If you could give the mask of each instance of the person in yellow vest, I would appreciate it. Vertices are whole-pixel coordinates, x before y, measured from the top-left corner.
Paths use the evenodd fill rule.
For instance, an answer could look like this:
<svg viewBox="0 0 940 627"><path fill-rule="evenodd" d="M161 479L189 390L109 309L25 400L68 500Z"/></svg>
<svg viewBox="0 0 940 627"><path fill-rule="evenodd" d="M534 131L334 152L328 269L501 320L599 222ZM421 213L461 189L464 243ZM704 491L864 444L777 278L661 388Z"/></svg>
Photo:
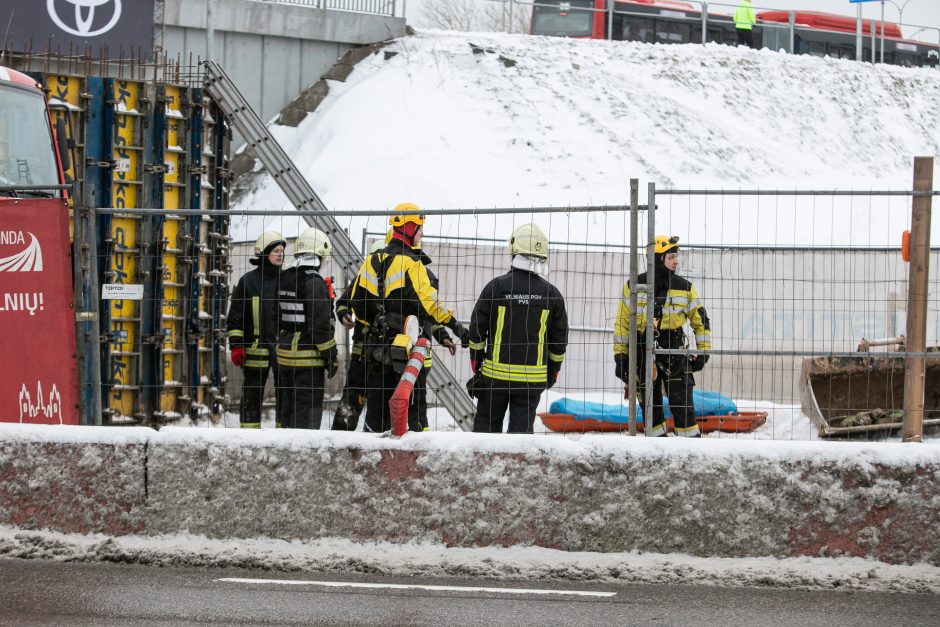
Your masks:
<svg viewBox="0 0 940 627"><path fill-rule="evenodd" d="M403 333L406 320L411 316L415 317L419 325L440 324L452 330L466 348L468 331L458 323L452 309L444 307L437 299L437 294L431 285L427 270L413 247L421 241L425 219L416 204L403 203L395 207L389 223L393 228L392 239L385 249L366 258L352 285L349 299L354 316L363 322L366 328L363 354L367 364L367 407L364 431L383 432L391 428L389 402L401 378L405 363L395 360L396 337ZM418 408L413 402L409 412L409 430L422 430L418 417Z"/></svg>
<svg viewBox="0 0 940 627"><path fill-rule="evenodd" d="M257 267L241 277L233 291L227 317L227 328L232 364L242 368L244 378L240 408L240 423L242 428L260 428L262 403L265 385L269 372L273 369L276 383L277 374L275 358L275 347L277 339L278 305L278 290L286 243L280 232L271 230L264 232L257 238L254 249L255 256L248 261Z"/></svg>
<svg viewBox="0 0 940 627"><path fill-rule="evenodd" d="M737 34L738 45L746 45L751 48L754 48L753 33L753 28L756 23L755 13L752 5L751 0L742 0L740 5L737 8L734 15L734 21Z"/></svg>
<svg viewBox="0 0 940 627"><path fill-rule="evenodd" d="M679 263L679 238L659 235L654 240L654 312L655 348L674 350L688 348L684 326L688 322L694 333L697 351L708 351L711 347L711 330L708 315L693 284L676 273ZM708 355L661 354L655 356L653 390L653 426L651 436L667 436L663 404L664 387L674 419L676 435L686 437L700 437L700 430L695 420L692 393L695 383L693 373L701 371L708 360ZM628 281L624 286L617 310L614 329L614 345L615 375L625 383L629 382L629 365L630 285ZM645 399L645 373L647 302L645 292L639 292L637 300L637 390L640 403ZM638 276L638 285L645 286L647 282L647 273Z"/></svg>

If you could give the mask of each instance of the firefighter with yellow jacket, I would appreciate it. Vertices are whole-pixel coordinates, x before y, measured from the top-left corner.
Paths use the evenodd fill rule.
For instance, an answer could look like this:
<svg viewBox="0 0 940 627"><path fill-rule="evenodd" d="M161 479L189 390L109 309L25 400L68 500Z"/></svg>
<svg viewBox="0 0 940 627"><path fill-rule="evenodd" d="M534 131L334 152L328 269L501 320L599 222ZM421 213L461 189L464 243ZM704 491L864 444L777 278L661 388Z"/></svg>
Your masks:
<svg viewBox="0 0 940 627"><path fill-rule="evenodd" d="M396 351L401 349L399 341L408 318L413 315L420 326L439 324L449 327L465 344L467 331L456 320L453 310L445 307L438 301L436 291L432 288L427 270L413 247L421 241L425 219L417 206L411 203L403 203L395 207L389 222L393 229L392 239L385 249L366 258L351 287L350 304L355 315L365 326L364 354L367 367L367 411L364 430L374 432L384 432L391 427L390 413L388 404L401 377L405 363L396 357ZM409 430L420 430L417 407L413 402L409 412Z"/></svg>
<svg viewBox="0 0 940 627"><path fill-rule="evenodd" d="M677 350L688 348L684 326L688 322L694 334L697 351L708 351L711 347L711 332L709 318L693 284L676 273L679 263L679 238L660 235L654 241L654 323L655 348ZM695 383L693 373L702 370L709 355L660 354L655 356L653 388L653 426L651 436L667 436L663 404L664 388L674 418L676 434L683 437L700 437L700 430L695 420L692 393ZM614 330L614 352L616 377L627 383L629 374L630 283L624 285L617 311ZM645 291L637 294L637 385L638 399L642 404L645 397L645 373L647 302ZM638 276L639 287L647 285L647 273Z"/></svg>
<svg viewBox="0 0 940 627"><path fill-rule="evenodd" d="M568 336L568 322L564 299L558 289L547 281L548 241L543 231L536 224L526 224L515 229L510 238L508 247L511 258L511 268L509 272L490 281L483 289L472 313L470 324L471 365L476 383L469 385L478 400L473 431L502 433L504 416L509 411L508 433L532 433L536 411L542 392L555 384L565 356Z"/></svg>

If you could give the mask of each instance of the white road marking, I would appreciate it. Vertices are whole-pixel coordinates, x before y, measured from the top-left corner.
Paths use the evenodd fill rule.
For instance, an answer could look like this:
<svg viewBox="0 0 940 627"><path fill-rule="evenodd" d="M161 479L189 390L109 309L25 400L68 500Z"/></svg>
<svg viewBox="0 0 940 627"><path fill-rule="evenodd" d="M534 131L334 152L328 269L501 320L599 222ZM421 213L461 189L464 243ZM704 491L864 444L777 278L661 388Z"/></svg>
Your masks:
<svg viewBox="0 0 940 627"><path fill-rule="evenodd" d="M541 589L495 588L487 587L389 584L333 581L292 580L238 578L222 578L214 581L251 584L307 585L311 586L334 587L366 588L370 589L423 590L453 592L482 592L506 594L555 595L598 597L609 597L616 596L617 592Z"/></svg>

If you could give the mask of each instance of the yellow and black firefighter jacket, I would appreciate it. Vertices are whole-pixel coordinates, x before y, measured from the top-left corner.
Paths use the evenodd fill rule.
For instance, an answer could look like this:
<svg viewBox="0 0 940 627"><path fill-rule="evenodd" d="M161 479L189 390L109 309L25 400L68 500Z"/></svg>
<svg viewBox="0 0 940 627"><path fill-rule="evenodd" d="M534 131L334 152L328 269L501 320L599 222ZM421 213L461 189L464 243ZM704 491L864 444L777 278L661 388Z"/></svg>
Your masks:
<svg viewBox="0 0 940 627"><path fill-rule="evenodd" d="M365 326L368 343L390 343L396 333L401 333L404 320L409 316L416 316L423 329L428 324L450 326L456 325L452 309L446 308L438 301L437 290L433 288L425 265L421 262L419 254L399 240L393 239L386 248L367 257L354 280L349 296L350 305L356 316ZM379 283L384 284L384 293L379 293Z"/></svg>
<svg viewBox="0 0 940 627"><path fill-rule="evenodd" d="M325 368L336 358L337 348L333 318L333 303L327 282L314 267L305 265L302 261L282 273L279 292L279 333L277 349L278 366L284 368Z"/></svg>
<svg viewBox="0 0 940 627"><path fill-rule="evenodd" d="M510 272L491 280L483 289L472 313L469 329L471 357L484 377L503 383L510 387L545 387L550 377L554 378L565 358L568 335L568 322L564 299L558 289L538 274L514 267Z"/></svg>
<svg viewBox="0 0 940 627"><path fill-rule="evenodd" d="M335 319L341 323L345 316L355 317L351 304L351 296L354 280L346 288L336 301L335 308ZM363 347L365 327L366 326L356 317L353 329L352 338L352 344L350 352L353 359L361 357L363 353Z"/></svg>
<svg viewBox="0 0 940 627"><path fill-rule="evenodd" d="M657 294L654 304L654 323L657 347L672 349L685 349L685 335L683 328L687 321L693 330L697 351L708 351L711 347L711 332L709 318L693 284L683 277L673 274L664 294ZM614 329L614 355L627 355L629 351L630 299L630 285L628 281L623 287L620 301L617 308ZM637 332L640 343L645 341L645 329L647 322L647 295L644 289L637 294ZM645 289L646 285L646 272L638 276L638 284Z"/></svg>
<svg viewBox="0 0 940 627"><path fill-rule="evenodd" d="M232 294L226 322L230 349L239 347L244 348L246 355L245 368L258 368L265 369L275 364L270 363L269 354L274 349L277 339L277 293L282 269L263 261L259 267L244 274L239 280Z"/></svg>

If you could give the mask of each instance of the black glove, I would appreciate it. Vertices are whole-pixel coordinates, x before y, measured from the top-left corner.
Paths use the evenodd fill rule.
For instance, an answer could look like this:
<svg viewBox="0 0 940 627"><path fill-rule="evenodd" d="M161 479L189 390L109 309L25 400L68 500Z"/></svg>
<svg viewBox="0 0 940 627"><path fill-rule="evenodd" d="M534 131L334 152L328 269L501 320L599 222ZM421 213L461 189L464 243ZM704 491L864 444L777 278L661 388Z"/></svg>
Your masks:
<svg viewBox="0 0 940 627"><path fill-rule="evenodd" d="M483 380L482 373L476 372L466 383L466 387L468 394L471 398L478 398L482 388Z"/></svg>
<svg viewBox="0 0 940 627"><path fill-rule="evenodd" d="M693 360L690 360L689 369L690 372L698 372L703 370L705 365L709 359L709 355L705 354L697 355L697 359Z"/></svg>
<svg viewBox="0 0 940 627"><path fill-rule="evenodd" d="M459 340L461 344L462 348L467 349L469 346L469 330L468 328L458 324L454 332L456 336Z"/></svg>
<svg viewBox="0 0 940 627"><path fill-rule="evenodd" d="M326 363L327 377L331 378L335 376L338 370L338 349L334 346L328 350L325 356Z"/></svg>
<svg viewBox="0 0 940 627"><path fill-rule="evenodd" d="M558 371L548 374L546 389L551 389L557 383L558 375Z"/></svg>
<svg viewBox="0 0 940 627"><path fill-rule="evenodd" d="M617 354L614 356L615 360L615 371L616 377L625 383L628 383L629 369L629 358L627 354Z"/></svg>

